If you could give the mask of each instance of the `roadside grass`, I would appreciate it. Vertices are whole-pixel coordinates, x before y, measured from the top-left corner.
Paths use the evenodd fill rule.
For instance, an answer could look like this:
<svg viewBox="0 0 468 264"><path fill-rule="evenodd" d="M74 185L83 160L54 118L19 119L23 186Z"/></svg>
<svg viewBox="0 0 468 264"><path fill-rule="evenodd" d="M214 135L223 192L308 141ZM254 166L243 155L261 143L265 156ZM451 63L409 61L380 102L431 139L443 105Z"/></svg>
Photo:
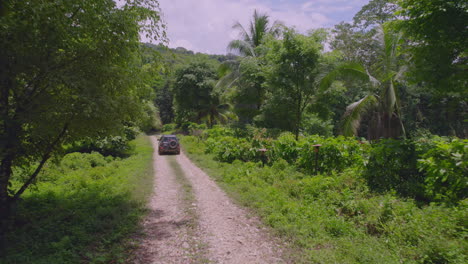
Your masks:
<svg viewBox="0 0 468 264"><path fill-rule="evenodd" d="M187 226L188 228L188 233L190 252L188 257L190 257L191 263L209 263L209 260L206 258L208 247L205 243L199 240L193 239L197 237L198 221L198 216L196 204L196 199L191 185L179 163L176 160L175 156L168 157L170 166L175 174L176 180L180 185L182 190L181 198L184 203L185 212L187 216L188 220Z"/></svg>
<svg viewBox="0 0 468 264"><path fill-rule="evenodd" d="M214 161L212 154L205 154L205 143L187 135L181 139L182 146L190 158L216 180L235 200L257 212L265 223L284 239L290 241L294 246L285 257L296 263L468 263L468 200L463 200L456 206L450 207L434 204L418 207L414 200L402 198L391 192L384 194L376 194L369 190L360 170L356 168L345 169L342 173L334 173L310 175L299 172L296 168L281 160L265 167L258 163L236 161L229 163Z"/></svg>
<svg viewBox="0 0 468 264"><path fill-rule="evenodd" d="M50 163L44 170L35 186L23 194L12 223L4 238L0 238L0 263L30 263L34 264L47 263L125 263L135 244L129 237L139 229L139 222L146 212L145 205L152 191L153 179L152 154L153 150L148 137L140 136L132 142L134 152L127 158L123 159L103 156L98 153L69 153L57 164Z"/></svg>

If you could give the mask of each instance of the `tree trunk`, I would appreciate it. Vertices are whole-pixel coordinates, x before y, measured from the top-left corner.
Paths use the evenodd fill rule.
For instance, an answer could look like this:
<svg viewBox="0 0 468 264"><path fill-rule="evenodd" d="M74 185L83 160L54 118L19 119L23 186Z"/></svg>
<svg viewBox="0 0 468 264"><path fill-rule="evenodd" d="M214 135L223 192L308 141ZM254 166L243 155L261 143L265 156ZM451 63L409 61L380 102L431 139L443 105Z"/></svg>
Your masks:
<svg viewBox="0 0 468 264"><path fill-rule="evenodd" d="M299 133L301 121L302 115L302 95L300 94L298 94L298 99L296 112L296 116L295 133L295 137L297 141L299 138Z"/></svg>
<svg viewBox="0 0 468 264"><path fill-rule="evenodd" d="M369 123L368 132L368 136L369 140L378 140L382 138L392 138L397 139L404 135L404 128L400 118L394 113L390 114L383 112L375 112Z"/></svg>
<svg viewBox="0 0 468 264"><path fill-rule="evenodd" d="M12 172L12 165L13 157L11 154L7 154L1 161L0 166L0 223L8 217L10 213L11 201L11 197L9 196L8 189L9 182Z"/></svg>

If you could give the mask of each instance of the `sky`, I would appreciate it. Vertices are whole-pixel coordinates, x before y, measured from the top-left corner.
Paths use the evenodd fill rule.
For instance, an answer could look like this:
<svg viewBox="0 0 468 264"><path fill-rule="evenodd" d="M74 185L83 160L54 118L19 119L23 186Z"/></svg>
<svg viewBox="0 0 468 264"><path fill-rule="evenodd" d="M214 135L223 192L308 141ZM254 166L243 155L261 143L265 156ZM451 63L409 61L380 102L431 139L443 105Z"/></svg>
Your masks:
<svg viewBox="0 0 468 264"><path fill-rule="evenodd" d="M255 9L270 16L271 21L278 20L282 22L287 26L293 26L300 32L304 33L313 28L331 27L342 21L352 21L353 16L370 0L159 0L160 5L167 28L167 33L169 40L169 48L182 47L190 50L211 54L224 54L228 52L226 48L230 41L238 38L238 32L232 29L232 25L238 20L246 28Z"/></svg>

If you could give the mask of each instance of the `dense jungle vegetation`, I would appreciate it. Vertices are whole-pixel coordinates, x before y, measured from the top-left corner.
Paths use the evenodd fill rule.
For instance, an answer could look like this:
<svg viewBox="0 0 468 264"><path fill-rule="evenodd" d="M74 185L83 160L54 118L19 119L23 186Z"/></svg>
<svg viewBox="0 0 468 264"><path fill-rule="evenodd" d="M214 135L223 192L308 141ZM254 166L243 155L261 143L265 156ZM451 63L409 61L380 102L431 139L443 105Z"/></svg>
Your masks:
<svg viewBox="0 0 468 264"><path fill-rule="evenodd" d="M189 134L182 142L190 157L223 185L237 200L259 212L265 222L297 247L292 260L307 263L465 263L467 259L467 239L468 147L466 124L467 107L466 40L466 4L455 1L397 1L373 0L355 15L353 23L341 23L330 29L316 29L304 34L277 21L271 21L268 15L255 11L249 25L234 24L240 37L229 44L228 49L239 57L221 61L218 66L205 59L186 62L166 76L159 87L169 100L156 102L159 109L170 109L161 113L164 132Z"/></svg>
<svg viewBox="0 0 468 264"><path fill-rule="evenodd" d="M28 1L8 0L0 2L0 263L50 263L53 259L65 263L125 263L133 245L129 239L144 214L144 204L151 190L151 149L147 140L138 134L158 132L185 134L182 143L191 158L223 184L236 199L258 211L264 221L297 247L294 258L299 262L328 263L467 263L468 130L467 47L467 2L451 0L372 0L355 15L352 22L342 22L332 27L302 32L255 10L249 25L233 24L240 37L230 42L227 56L196 53L181 47L170 50L158 2L154 0L130 0L117 4L112 0ZM141 43L141 33L155 44Z"/></svg>

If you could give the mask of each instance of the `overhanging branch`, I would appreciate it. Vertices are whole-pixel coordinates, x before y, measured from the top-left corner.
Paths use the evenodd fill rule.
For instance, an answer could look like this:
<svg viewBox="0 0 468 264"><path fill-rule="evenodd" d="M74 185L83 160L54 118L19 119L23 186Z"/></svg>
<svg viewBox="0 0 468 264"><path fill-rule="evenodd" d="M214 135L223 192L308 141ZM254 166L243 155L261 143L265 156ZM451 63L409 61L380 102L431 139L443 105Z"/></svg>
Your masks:
<svg viewBox="0 0 468 264"><path fill-rule="evenodd" d="M51 154L56 147L61 141L65 135L68 129L68 123L66 123L63 128L59 135L57 137L47 148L38 166L30 177L16 193L13 197L13 200L18 200L18 199L36 178L49 158L50 158Z"/></svg>

